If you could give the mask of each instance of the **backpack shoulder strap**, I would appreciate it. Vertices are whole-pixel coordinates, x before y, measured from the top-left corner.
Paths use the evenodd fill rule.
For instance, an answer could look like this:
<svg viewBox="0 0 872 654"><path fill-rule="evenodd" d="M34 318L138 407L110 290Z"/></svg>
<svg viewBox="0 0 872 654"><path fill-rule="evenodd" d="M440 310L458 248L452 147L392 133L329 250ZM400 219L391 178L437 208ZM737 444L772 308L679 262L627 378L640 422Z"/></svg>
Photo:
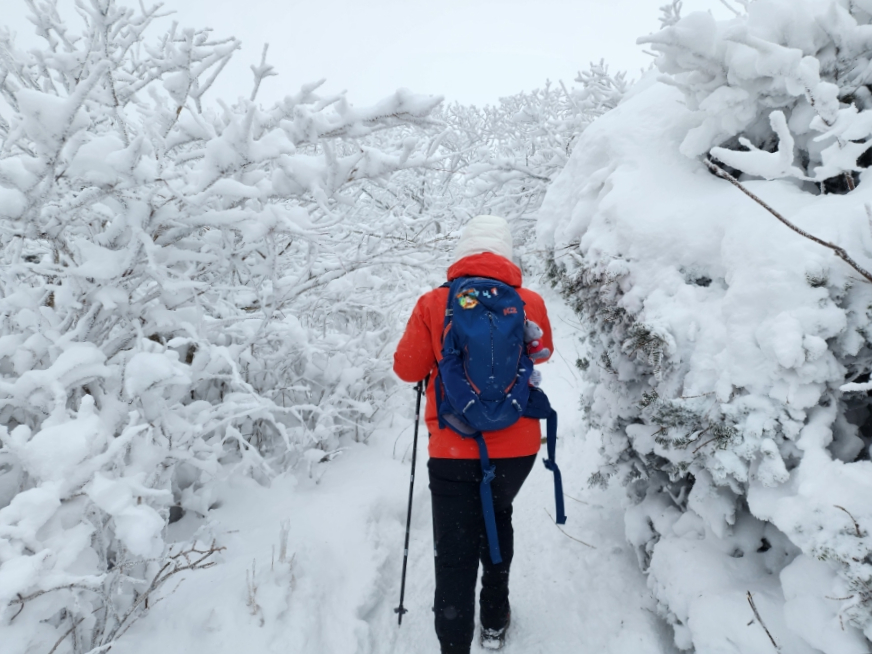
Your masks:
<svg viewBox="0 0 872 654"><path fill-rule="evenodd" d="M444 389L441 377L437 366L437 371L435 377L435 397L436 401L438 425L440 429L444 429L448 426L440 410L443 402L444 394ZM437 288L445 288L449 290L448 297L446 302L445 315L443 325L442 336L440 339L440 351L446 333L452 318L453 312L451 308L451 293L452 281L447 281Z"/></svg>
<svg viewBox="0 0 872 654"><path fill-rule="evenodd" d="M453 311L451 308L451 288L454 282L450 281L447 281L438 288L445 288L449 290L449 291L446 303L444 324L443 325L443 337L453 315Z"/></svg>

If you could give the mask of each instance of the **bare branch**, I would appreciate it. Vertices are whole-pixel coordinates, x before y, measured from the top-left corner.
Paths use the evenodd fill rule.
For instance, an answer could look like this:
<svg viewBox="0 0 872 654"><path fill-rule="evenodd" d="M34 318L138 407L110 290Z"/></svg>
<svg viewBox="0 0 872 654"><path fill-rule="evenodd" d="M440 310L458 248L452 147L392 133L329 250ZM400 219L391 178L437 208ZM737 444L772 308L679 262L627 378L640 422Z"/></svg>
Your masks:
<svg viewBox="0 0 872 654"><path fill-rule="evenodd" d="M706 159L704 163L715 175L731 183L756 202L789 228L798 234L833 251L838 256L869 282L872 282L872 273L862 267L841 247L817 237L803 230L794 224L743 185L740 181L716 164L710 159Z"/></svg>
<svg viewBox="0 0 872 654"><path fill-rule="evenodd" d="M855 527L857 537L862 539L862 535L860 527L857 521L854 517L848 510L843 507L838 505L834 505L836 508L841 510L847 514L851 519Z"/></svg>
<svg viewBox="0 0 872 654"><path fill-rule="evenodd" d="M548 515L560 531L566 536L572 540L592 549L597 549L596 547L585 542L567 533L561 526L557 524L553 517L547 509L545 509L546 514Z"/></svg>
<svg viewBox="0 0 872 654"><path fill-rule="evenodd" d="M782 651L767 627L766 626L756 606L750 591L747 591L747 599L758 622L766 633L777 652L781 652Z"/></svg>
<svg viewBox="0 0 872 654"><path fill-rule="evenodd" d="M174 576L185 571L204 570L214 566L216 562L207 560L227 548L217 546L214 540L207 550L199 549L195 544L174 554L168 556L167 560L154 576L149 585L137 598L118 622L103 639L103 645L109 645L125 634L140 615L139 610L140 606L147 603L150 597L167 581Z"/></svg>

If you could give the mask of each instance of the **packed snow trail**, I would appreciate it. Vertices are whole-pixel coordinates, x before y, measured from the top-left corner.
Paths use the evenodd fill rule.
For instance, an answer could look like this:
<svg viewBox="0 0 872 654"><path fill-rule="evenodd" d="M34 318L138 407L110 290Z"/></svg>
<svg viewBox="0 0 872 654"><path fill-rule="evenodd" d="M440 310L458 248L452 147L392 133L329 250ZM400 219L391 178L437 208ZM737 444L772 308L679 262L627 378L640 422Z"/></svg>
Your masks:
<svg viewBox="0 0 872 654"><path fill-rule="evenodd" d="M176 590L133 627L114 649L120 654L157 651L162 654L287 653L340 654L439 653L432 622L433 568L429 497L426 469L426 430L421 427L404 622L399 628L394 610L398 603L414 404L414 391L408 391L408 415L379 430L367 445L357 445L330 463L312 463L311 477L303 470L277 479L269 489L241 476L226 486L202 533L212 533L226 549L220 565L187 578ZM543 386L560 413L560 437L557 458L563 472L569 519L562 534L554 522L553 476L537 464L515 503L515 546L511 588L513 622L504 654L552 654L564 652L599 654L673 654L669 630L654 616L654 604L623 531L622 489L592 490L585 483L598 462L597 443L585 441L578 406L580 379L575 367L578 326L572 313L552 291L540 288L549 306L554 329L556 356L543 368ZM198 526L189 516L173 527L179 539L189 537ZM288 528L287 554L282 558L282 524Z"/></svg>

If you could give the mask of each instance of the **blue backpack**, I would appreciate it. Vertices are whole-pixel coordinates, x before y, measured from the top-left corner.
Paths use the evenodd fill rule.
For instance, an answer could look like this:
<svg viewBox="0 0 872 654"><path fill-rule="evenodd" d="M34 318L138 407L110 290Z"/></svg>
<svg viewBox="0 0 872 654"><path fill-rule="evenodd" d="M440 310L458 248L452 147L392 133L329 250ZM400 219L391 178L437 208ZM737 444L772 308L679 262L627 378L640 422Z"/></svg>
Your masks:
<svg viewBox="0 0 872 654"><path fill-rule="evenodd" d="M495 565L502 561L499 546L490 484L495 475L482 432L505 429L524 417L547 420L547 441L548 457L544 464L554 475L558 524L565 524L561 475L555 461L557 413L552 409L545 393L529 384L534 364L527 355L524 333L525 314L523 300L513 287L497 280L479 277L463 277L442 285L449 289L442 340L442 358L438 365L436 400L440 428L448 427L463 437L475 439L478 445L483 474L480 490L491 559Z"/></svg>

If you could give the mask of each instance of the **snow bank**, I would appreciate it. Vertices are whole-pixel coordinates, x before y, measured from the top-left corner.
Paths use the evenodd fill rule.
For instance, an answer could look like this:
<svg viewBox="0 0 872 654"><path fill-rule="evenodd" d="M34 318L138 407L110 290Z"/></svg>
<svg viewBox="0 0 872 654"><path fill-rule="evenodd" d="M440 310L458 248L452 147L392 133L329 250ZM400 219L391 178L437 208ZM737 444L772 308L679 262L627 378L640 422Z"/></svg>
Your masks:
<svg viewBox="0 0 872 654"><path fill-rule="evenodd" d="M843 113L846 98L829 78L833 39L846 38L846 48L858 48L869 29L870 14L837 2L799 3L757 0L748 16L720 24L707 15L691 15L649 40L662 48L661 69L671 77L647 76L618 108L602 117L581 136L568 165L549 190L538 221L539 239L553 251L552 276L583 319L592 354L585 375L597 388L583 399L596 435L601 435L607 466L591 480L599 484L614 476L627 486L633 505L627 513L627 532L665 616L675 627L677 645L704 653L768 652L773 647L750 607L748 593L783 651L838 653L867 651L872 633L872 558L870 476L869 402L864 393L845 393L845 382L867 382L872 359L869 313L872 288L830 251L794 233L733 186L709 173L698 156L740 134L759 148L769 141L773 159L734 159L745 185L801 228L844 247L866 269L872 268L872 238L866 206L872 201L872 184L858 165L835 169L838 176L850 174L857 188L847 195L819 194L819 187L797 177L815 178L812 137L796 138L816 118L802 107L826 96ZM821 76L811 85L812 64L802 58L817 53ZM864 60L840 60L859 80ZM770 114L780 106L790 127ZM814 20L828 16L830 32Z"/></svg>

